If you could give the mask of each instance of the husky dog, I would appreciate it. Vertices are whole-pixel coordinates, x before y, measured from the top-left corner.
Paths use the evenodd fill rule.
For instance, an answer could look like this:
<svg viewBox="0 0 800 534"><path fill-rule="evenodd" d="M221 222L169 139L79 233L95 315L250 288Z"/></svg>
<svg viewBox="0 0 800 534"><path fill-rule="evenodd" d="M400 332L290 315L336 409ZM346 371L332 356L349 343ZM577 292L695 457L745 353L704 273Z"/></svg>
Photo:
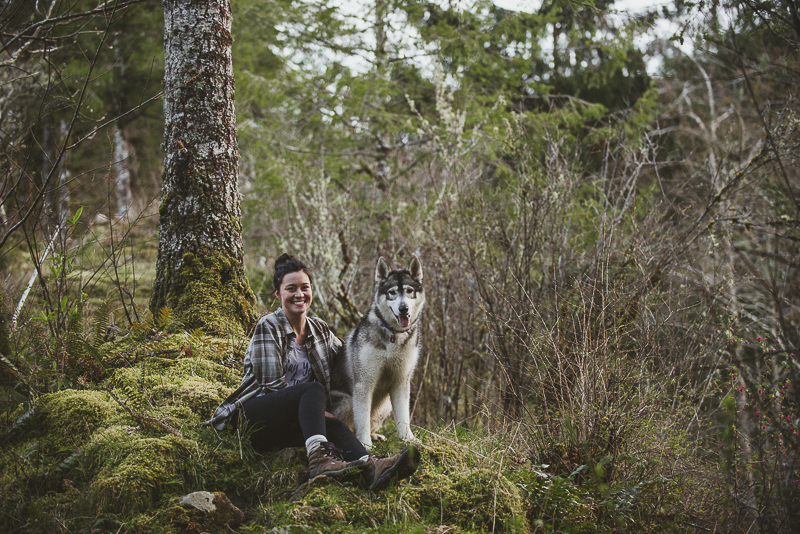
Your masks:
<svg viewBox="0 0 800 534"><path fill-rule="evenodd" d="M419 357L421 336L419 320L425 301L422 279L422 267L419 258L414 254L407 269L392 271L382 257L378 260L375 273L375 293L372 305L368 313L347 337L344 354L332 367L332 414L354 427L356 436L367 448L371 447L373 438L380 437L377 432L393 408L399 438L406 440L415 440L410 427L410 406L411 378Z"/></svg>

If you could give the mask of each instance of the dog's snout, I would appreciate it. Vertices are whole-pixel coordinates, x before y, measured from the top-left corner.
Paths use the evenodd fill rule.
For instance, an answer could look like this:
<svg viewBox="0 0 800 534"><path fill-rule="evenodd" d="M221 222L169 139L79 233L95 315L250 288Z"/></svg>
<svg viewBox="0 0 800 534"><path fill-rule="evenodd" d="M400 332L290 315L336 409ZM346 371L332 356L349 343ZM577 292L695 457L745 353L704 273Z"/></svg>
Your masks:
<svg viewBox="0 0 800 534"><path fill-rule="evenodd" d="M406 304L402 304L399 308L399 310L400 314L405 315L409 314L408 313L409 308Z"/></svg>

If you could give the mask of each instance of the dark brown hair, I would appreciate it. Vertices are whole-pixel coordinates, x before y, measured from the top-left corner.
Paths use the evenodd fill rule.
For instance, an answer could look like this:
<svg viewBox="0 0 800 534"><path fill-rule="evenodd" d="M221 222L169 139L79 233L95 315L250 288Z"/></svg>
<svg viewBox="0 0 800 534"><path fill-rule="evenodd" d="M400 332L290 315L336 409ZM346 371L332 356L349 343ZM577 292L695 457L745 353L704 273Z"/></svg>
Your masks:
<svg viewBox="0 0 800 534"><path fill-rule="evenodd" d="M313 276L309 267L303 262L294 256L287 253L284 253L275 260L273 280L273 286L275 291L279 291L283 277L287 274L294 272L304 272L309 277L309 281L313 283Z"/></svg>

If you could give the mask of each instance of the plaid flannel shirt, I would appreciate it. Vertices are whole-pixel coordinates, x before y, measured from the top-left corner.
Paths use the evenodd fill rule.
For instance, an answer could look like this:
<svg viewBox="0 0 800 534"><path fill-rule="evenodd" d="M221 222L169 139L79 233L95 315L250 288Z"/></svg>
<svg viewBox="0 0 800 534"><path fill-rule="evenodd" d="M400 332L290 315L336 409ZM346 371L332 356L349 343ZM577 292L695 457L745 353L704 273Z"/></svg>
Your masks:
<svg viewBox="0 0 800 534"><path fill-rule="evenodd" d="M213 425L216 430L222 430L233 415L243 404L261 393L268 393L287 387L284 377L289 352L296 335L282 309L278 310L261 318L257 324L252 338L245 352L243 378L241 384L215 411L211 419L203 423L203 426ZM326 323L316 318L307 317L307 338L306 345L308 357L313 373L313 379L324 386L327 403L330 406L330 367L332 360L340 355L343 345L342 340L333 334Z"/></svg>

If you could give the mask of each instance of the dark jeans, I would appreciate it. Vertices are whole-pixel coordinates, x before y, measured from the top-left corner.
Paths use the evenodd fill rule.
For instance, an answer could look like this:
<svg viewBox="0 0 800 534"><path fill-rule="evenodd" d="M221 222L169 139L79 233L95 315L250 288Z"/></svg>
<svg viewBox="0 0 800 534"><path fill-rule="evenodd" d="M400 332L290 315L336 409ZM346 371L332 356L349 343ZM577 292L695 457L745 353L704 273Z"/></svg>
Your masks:
<svg viewBox="0 0 800 534"><path fill-rule="evenodd" d="M288 447L304 447L306 439L317 434L323 435L337 447L343 450L343 456L346 461L353 461L369 453L344 422L325 416L325 395L323 386L316 382L308 382L265 394L248 401L242 406L246 421L256 429L251 435L251 441L257 450L270 450Z"/></svg>

